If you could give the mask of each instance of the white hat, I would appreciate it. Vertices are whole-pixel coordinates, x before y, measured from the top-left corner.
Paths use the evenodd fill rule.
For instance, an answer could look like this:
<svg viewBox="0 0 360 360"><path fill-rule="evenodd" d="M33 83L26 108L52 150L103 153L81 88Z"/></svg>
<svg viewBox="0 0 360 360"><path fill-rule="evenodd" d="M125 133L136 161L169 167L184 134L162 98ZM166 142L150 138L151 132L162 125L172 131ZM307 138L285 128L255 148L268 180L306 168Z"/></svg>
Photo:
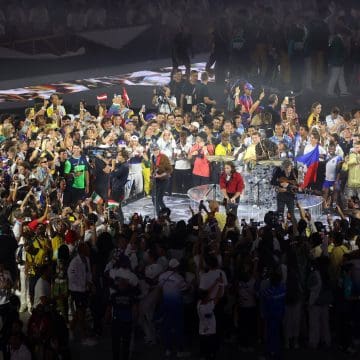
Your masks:
<svg viewBox="0 0 360 360"><path fill-rule="evenodd" d="M145 268L145 274L146 278L148 278L152 280L159 276L162 272L163 269L161 265L159 264L151 264Z"/></svg>
<svg viewBox="0 0 360 360"><path fill-rule="evenodd" d="M192 121L190 125L198 129L199 131L200 125L197 121L194 121L193 123Z"/></svg>
<svg viewBox="0 0 360 360"><path fill-rule="evenodd" d="M136 141L140 140L139 139L139 137L135 135L132 135L131 138L131 140Z"/></svg>
<svg viewBox="0 0 360 360"><path fill-rule="evenodd" d="M177 268L180 264L178 260L174 258L170 260L169 263L169 268L173 269Z"/></svg>

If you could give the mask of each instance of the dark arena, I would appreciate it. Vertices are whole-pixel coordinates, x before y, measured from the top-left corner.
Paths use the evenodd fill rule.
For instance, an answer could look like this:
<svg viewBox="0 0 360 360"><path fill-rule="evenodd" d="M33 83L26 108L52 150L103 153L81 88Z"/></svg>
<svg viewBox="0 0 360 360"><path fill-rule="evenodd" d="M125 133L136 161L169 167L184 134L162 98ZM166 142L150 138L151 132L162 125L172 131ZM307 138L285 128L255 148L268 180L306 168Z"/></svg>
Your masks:
<svg viewBox="0 0 360 360"><path fill-rule="evenodd" d="M347 360L360 358L360 0L0 0L0 360L163 360L181 358L192 360Z"/></svg>

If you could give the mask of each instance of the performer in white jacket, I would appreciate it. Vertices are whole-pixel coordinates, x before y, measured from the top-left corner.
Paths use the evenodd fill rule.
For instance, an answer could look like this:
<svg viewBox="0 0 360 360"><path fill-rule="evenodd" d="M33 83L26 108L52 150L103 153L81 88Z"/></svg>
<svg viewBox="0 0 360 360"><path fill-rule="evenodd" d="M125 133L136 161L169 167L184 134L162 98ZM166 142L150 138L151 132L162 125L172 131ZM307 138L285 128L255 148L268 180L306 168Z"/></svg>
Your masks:
<svg viewBox="0 0 360 360"><path fill-rule="evenodd" d="M89 345L92 340L86 337L85 315L88 304L89 291L91 290L92 282L92 278L89 257L89 247L84 243L80 243L78 247L78 254L70 262L67 273L68 275L68 285L72 300L75 306L75 311L70 329L74 332L77 326L79 328L82 341L84 345Z"/></svg>

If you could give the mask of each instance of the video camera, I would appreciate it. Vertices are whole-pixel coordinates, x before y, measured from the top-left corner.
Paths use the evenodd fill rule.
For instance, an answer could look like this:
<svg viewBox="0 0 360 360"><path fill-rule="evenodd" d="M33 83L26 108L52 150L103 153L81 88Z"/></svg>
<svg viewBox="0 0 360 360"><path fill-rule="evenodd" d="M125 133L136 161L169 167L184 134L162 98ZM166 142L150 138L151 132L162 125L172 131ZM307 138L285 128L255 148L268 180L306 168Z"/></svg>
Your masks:
<svg viewBox="0 0 360 360"><path fill-rule="evenodd" d="M84 149L84 155L91 157L95 157L99 156L104 158L109 157L110 157L113 159L115 159L118 153L118 151L117 147L113 146L114 147L88 147ZM107 156L109 154L112 156Z"/></svg>

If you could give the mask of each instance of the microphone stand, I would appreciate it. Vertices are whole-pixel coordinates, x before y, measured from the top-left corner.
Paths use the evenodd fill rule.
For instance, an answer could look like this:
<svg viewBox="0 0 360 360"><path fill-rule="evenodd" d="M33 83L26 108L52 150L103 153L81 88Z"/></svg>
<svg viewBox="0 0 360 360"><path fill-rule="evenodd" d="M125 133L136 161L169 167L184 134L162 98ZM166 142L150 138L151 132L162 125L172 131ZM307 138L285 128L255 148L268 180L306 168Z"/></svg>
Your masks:
<svg viewBox="0 0 360 360"><path fill-rule="evenodd" d="M251 188L257 187L257 199L256 206L259 210L260 208L260 183L262 179L258 180L254 185L253 184Z"/></svg>

